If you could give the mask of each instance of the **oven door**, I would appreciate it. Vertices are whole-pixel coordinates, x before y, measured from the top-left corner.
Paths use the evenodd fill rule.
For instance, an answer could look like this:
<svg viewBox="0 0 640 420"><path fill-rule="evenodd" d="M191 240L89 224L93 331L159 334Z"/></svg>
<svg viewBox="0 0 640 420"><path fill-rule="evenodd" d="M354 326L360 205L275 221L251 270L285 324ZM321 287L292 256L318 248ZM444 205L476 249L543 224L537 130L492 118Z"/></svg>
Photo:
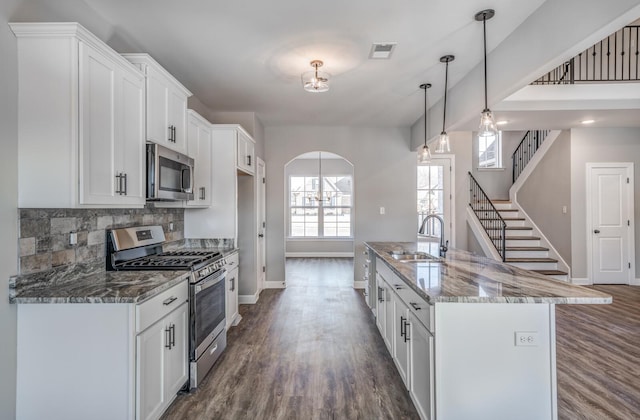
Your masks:
<svg viewBox="0 0 640 420"><path fill-rule="evenodd" d="M218 334L224 330L225 326L225 290L226 270L220 270L192 285L191 308L191 356L192 360L197 360L200 356L214 340Z"/></svg>

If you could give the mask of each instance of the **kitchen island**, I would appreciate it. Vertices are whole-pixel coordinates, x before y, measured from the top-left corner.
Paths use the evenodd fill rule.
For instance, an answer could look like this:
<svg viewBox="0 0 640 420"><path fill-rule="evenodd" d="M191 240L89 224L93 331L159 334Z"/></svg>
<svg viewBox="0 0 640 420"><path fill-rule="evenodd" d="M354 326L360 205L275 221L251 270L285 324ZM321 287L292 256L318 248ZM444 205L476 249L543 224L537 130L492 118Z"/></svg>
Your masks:
<svg viewBox="0 0 640 420"><path fill-rule="evenodd" d="M416 258L406 258L421 252L438 256L438 244L427 242L367 242L369 281L372 285L369 302L376 317L376 323L422 419L468 420L477 419L557 419L555 348L555 304L606 304L612 301L610 296L582 287L576 286L459 250L450 250L444 258L421 254Z"/></svg>

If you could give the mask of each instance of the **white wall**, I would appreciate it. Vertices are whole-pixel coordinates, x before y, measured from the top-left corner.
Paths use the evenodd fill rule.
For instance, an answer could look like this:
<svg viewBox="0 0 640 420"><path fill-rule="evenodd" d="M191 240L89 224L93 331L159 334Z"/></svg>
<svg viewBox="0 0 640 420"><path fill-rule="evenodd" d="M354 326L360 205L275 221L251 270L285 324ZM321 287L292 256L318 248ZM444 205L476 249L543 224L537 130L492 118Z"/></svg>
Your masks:
<svg viewBox="0 0 640 420"><path fill-rule="evenodd" d="M7 281L9 276L17 273L17 114L17 90L18 78L16 40L7 23L18 2L11 0L3 0L0 4L0 80L0 142L2 150L0 154L0 233L0 312L0 331L2 335L0 347L0 418L5 419L15 418L17 340L16 335L16 305L9 305Z"/></svg>
<svg viewBox="0 0 640 420"><path fill-rule="evenodd" d="M285 277L284 262L285 238L285 164L302 153L320 150L338 154L354 164L354 206L355 280L363 280L362 265L364 261L362 241L414 241L416 237L416 172L417 154L409 149L409 129L357 127L276 126L265 128L265 150L267 166L267 187L267 281L283 281ZM378 209L385 206L386 214L381 216Z"/></svg>
<svg viewBox="0 0 640 420"><path fill-rule="evenodd" d="M636 254L635 258L636 276L638 278L638 265L640 261L640 223L636 222L640 220L640 128L591 128L587 129L571 129L571 230L572 278L587 278L587 244L586 195L586 162L633 162L635 173L635 195L634 208Z"/></svg>

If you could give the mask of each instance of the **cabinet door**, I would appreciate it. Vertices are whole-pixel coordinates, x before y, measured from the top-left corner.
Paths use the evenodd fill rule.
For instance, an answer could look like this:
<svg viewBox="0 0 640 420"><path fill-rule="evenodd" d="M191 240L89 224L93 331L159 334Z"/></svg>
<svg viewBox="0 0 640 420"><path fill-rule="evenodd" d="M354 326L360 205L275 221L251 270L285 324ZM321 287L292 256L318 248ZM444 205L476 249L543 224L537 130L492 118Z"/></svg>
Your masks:
<svg viewBox="0 0 640 420"><path fill-rule="evenodd" d="M146 77L147 89L146 94L147 98L146 103L146 118L147 140L169 147L170 143L169 138L168 107L169 89L165 77L152 68L147 67Z"/></svg>
<svg viewBox="0 0 640 420"><path fill-rule="evenodd" d="M227 329L232 325L236 318L238 314L238 268L236 267L228 272L226 278L227 283L226 292L226 323Z"/></svg>
<svg viewBox="0 0 640 420"><path fill-rule="evenodd" d="M390 286L385 282L383 282L385 291L385 330L384 339L390 354L394 355L394 337L396 324L395 322L394 315L393 292Z"/></svg>
<svg viewBox="0 0 640 420"><path fill-rule="evenodd" d="M192 207L209 207L212 202L212 191L211 187L212 179L212 139L211 130L203 125L194 118L189 118L187 131L188 137L188 153L195 161L194 199L187 202L187 206Z"/></svg>
<svg viewBox="0 0 640 420"><path fill-rule="evenodd" d="M165 348L165 376L164 380L165 394L165 399L168 403L174 398L178 391L188 380L188 330L189 326L188 321L189 314L187 301L178 308L165 317L165 326L169 331L171 348Z"/></svg>
<svg viewBox="0 0 640 420"><path fill-rule="evenodd" d="M408 317L409 311L408 307L404 304L400 298L394 293L393 298L394 313L395 331L393 336L394 346L394 351L393 355L395 363L402 379L408 389L410 388L409 353L409 348L410 332L407 332L409 323Z"/></svg>
<svg viewBox="0 0 640 420"><path fill-rule="evenodd" d="M386 299L384 286L384 282L381 276L376 272L376 297L377 301L376 310L376 324L383 338L384 338L385 334L385 299Z"/></svg>
<svg viewBox="0 0 640 420"><path fill-rule="evenodd" d="M409 362L410 370L409 376L410 388L410 394L415 405L420 415L421 419L434 419L434 362L433 358L434 338L429 332L418 320L413 314L410 314L408 331L409 335L409 352L410 358Z"/></svg>
<svg viewBox="0 0 640 420"><path fill-rule="evenodd" d="M119 180L116 176L114 165L115 120L116 94L116 65L104 55L83 43L79 44L80 63L79 80L79 116L80 160L79 164L80 182L80 204L112 204L116 203L115 192Z"/></svg>
<svg viewBox="0 0 640 420"><path fill-rule="evenodd" d="M254 144L252 140L242 131L238 131L237 136L237 167L248 173L252 174L255 172L254 151Z"/></svg>
<svg viewBox="0 0 640 420"><path fill-rule="evenodd" d="M172 140L166 146L181 153L187 153L187 97L171 85L168 90L168 125L173 127L173 133Z"/></svg>
<svg viewBox="0 0 640 420"><path fill-rule="evenodd" d="M160 320L141 333L136 338L136 352L137 356L136 381L137 419L145 420L158 418L164 409L165 403L164 374L165 375L164 351L169 342L169 336L163 320Z"/></svg>
<svg viewBox="0 0 640 420"><path fill-rule="evenodd" d="M145 204L146 194L145 183L145 151L144 128L144 114L145 110L144 99L144 76L121 70L118 74L118 86L117 117L116 121L117 135L115 146L115 162L116 174L120 173L125 177L119 182L123 186L124 192L115 196L120 204Z"/></svg>

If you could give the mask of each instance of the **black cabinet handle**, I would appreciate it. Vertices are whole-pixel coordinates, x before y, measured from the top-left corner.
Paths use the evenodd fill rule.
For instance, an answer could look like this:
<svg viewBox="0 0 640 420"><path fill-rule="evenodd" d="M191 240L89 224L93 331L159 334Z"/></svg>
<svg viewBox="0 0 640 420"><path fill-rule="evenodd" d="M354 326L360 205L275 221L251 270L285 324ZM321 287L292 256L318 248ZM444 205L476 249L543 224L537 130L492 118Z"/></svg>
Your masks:
<svg viewBox="0 0 640 420"><path fill-rule="evenodd" d="M414 302L410 302L410 304L417 312L417 310L421 310L421 308L418 304Z"/></svg>
<svg viewBox="0 0 640 420"><path fill-rule="evenodd" d="M228 290L233 291L235 291L235 277L233 277L232 279L231 277L231 281L230 279L232 285L230 289Z"/></svg>
<svg viewBox="0 0 640 420"><path fill-rule="evenodd" d="M163 301L163 305L167 306L171 304L178 299L177 297L173 296Z"/></svg>
<svg viewBox="0 0 640 420"><path fill-rule="evenodd" d="M171 324L170 329L171 332L170 337L170 348L175 347L175 324Z"/></svg>
<svg viewBox="0 0 640 420"><path fill-rule="evenodd" d="M252 165L251 160L251 155L248 155L247 158L248 166L251 166Z"/></svg>
<svg viewBox="0 0 640 420"><path fill-rule="evenodd" d="M205 187L200 187L200 198L201 200L205 200L206 195L205 191Z"/></svg>
<svg viewBox="0 0 640 420"><path fill-rule="evenodd" d="M171 142L173 141L173 132L171 124L168 128L168 141Z"/></svg>
<svg viewBox="0 0 640 420"><path fill-rule="evenodd" d="M405 318L406 317L402 316L400 318L400 333L402 337L404 337L406 333L405 328ZM406 339L405 340L406 342Z"/></svg>
<svg viewBox="0 0 640 420"><path fill-rule="evenodd" d="M177 142L176 131L176 127L174 126L172 126L173 136L172 136L174 144L175 143Z"/></svg>
<svg viewBox="0 0 640 420"><path fill-rule="evenodd" d="M170 349L171 349L171 329L172 328L168 327L166 328L165 329L165 348Z"/></svg>
<svg viewBox="0 0 640 420"><path fill-rule="evenodd" d="M125 173L121 175L122 178L120 179L123 179L124 186L122 195L127 195L127 174Z"/></svg>
<svg viewBox="0 0 640 420"><path fill-rule="evenodd" d="M410 341L410 337L408 337L407 331L407 326L411 325L408 323L410 322L405 321L404 332L404 340L405 342Z"/></svg>
<svg viewBox="0 0 640 420"><path fill-rule="evenodd" d="M378 301L380 302L384 302L384 296L383 298L384 289L380 287L378 287Z"/></svg>

